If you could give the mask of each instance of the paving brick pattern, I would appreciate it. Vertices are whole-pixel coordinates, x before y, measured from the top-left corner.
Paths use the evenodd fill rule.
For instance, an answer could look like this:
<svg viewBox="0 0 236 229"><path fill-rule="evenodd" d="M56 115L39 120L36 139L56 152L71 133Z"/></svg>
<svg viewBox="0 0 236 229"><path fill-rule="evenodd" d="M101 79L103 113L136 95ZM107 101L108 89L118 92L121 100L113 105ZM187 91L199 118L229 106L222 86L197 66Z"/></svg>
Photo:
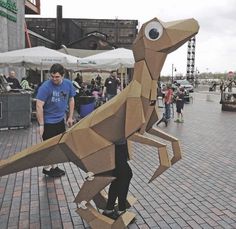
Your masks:
<svg viewBox="0 0 236 229"><path fill-rule="evenodd" d="M236 112L222 112L219 102L219 94L215 93L210 94L212 102L207 101L207 92L195 93L193 97L193 102L184 106L185 122L182 124L171 121L167 128L162 122L158 127L179 138L184 155L182 160L177 163L150 184L148 182L158 164L158 154L155 148L142 145L137 143L133 145L134 151L133 159L130 163L134 174L131 182L130 191L138 200L131 210L137 214L137 221L128 227L132 229L178 229L183 228L206 229L210 228L219 229L223 228L227 229L236 228L236 143L235 139L236 127ZM24 229L29 228L36 229L40 228L45 229L69 229L73 228L81 229L90 227L75 213L76 207L73 201L83 183L85 174L72 163L64 163L59 166L66 170L66 175L58 179L46 178L42 173L42 167L30 169L6 176L0 178L0 229ZM27 147L39 142L35 123L28 129L0 131L0 158L3 159ZM166 142L169 150L171 156L170 142Z"/></svg>

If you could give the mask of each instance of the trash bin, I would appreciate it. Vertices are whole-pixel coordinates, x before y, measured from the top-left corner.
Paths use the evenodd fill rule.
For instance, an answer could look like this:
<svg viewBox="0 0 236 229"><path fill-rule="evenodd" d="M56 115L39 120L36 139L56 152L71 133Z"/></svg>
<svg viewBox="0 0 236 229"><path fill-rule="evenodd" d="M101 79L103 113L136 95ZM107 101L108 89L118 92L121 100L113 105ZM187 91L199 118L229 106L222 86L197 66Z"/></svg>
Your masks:
<svg viewBox="0 0 236 229"><path fill-rule="evenodd" d="M84 117L93 111L95 107L95 97L91 96L80 96L78 97L79 111L80 117L82 118Z"/></svg>

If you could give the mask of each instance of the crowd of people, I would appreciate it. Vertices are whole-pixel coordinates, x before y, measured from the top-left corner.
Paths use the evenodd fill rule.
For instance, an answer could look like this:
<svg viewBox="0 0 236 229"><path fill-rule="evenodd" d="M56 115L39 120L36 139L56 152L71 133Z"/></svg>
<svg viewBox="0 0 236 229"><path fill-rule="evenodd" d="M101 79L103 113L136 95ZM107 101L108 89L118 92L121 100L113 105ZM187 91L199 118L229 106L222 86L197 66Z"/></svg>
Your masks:
<svg viewBox="0 0 236 229"><path fill-rule="evenodd" d="M22 77L21 81L18 80L16 76L16 72L13 70L10 71L8 76L3 75L3 76L8 84L8 86L10 86L9 90L16 91L21 90L34 91L33 87L30 84L28 77Z"/></svg>
<svg viewBox="0 0 236 229"><path fill-rule="evenodd" d="M164 122L167 127L172 115L174 118L174 103L176 107L176 113L177 119L176 117L175 122L179 123L183 123L184 121L184 106L186 99L186 94L188 93L184 87L177 84L174 88L172 83L165 84L162 89L159 85L158 89L159 95L162 96L162 102L164 106L164 110L163 117L158 121L156 125L158 125L162 122Z"/></svg>
<svg viewBox="0 0 236 229"><path fill-rule="evenodd" d="M95 108L114 97L120 90L121 82L117 75L117 70L112 70L104 82L102 77L99 73L92 79L90 83L83 81L82 73L77 73L76 79L72 80L72 84L75 90L74 101L75 105L74 106L79 114L80 110L79 97L84 96L93 96L95 99ZM163 88L159 88L163 96L164 112L162 120L167 125L171 118L171 114L173 107L173 103L177 104L176 105L176 110L177 118L174 122L184 122L183 115L185 91L185 89L179 85L177 85L177 88L173 89L172 84L168 83ZM35 88L32 87L29 82L28 77L22 77L21 82L16 78L16 74L13 70L9 72L9 76L6 79L12 90L16 90L21 89L25 90L32 91L35 97L38 93L38 89L41 84L40 84ZM67 73L66 69L63 77L66 78ZM160 123L158 121L157 125Z"/></svg>
<svg viewBox="0 0 236 229"><path fill-rule="evenodd" d="M88 81L84 82L81 72L77 73L76 78L72 82L76 92L75 99L75 108L79 113L80 106L79 101L79 97L84 96L93 96L95 99L95 109L101 105L105 102L109 100L116 95L119 91L120 85L120 81L117 75L117 71L115 70L110 72L110 74L104 81L102 77L99 73L89 82ZM34 99L38 92L38 89L42 83L42 82L36 85L31 83L30 77L22 77L20 82L16 76L16 72L11 69L8 76L3 75L4 79L8 83L8 87L7 91L17 92L23 90L27 91L32 92L32 96ZM68 72L65 68L64 78L68 78Z"/></svg>

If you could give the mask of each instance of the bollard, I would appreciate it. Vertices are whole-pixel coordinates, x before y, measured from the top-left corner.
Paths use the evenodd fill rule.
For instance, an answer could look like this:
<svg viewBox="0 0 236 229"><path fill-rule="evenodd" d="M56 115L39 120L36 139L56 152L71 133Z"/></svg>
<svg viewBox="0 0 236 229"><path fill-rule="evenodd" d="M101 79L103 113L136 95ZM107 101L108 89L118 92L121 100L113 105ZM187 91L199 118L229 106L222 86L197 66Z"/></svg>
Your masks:
<svg viewBox="0 0 236 229"><path fill-rule="evenodd" d="M214 102L213 101L211 94L207 94L206 99L206 101L210 102Z"/></svg>

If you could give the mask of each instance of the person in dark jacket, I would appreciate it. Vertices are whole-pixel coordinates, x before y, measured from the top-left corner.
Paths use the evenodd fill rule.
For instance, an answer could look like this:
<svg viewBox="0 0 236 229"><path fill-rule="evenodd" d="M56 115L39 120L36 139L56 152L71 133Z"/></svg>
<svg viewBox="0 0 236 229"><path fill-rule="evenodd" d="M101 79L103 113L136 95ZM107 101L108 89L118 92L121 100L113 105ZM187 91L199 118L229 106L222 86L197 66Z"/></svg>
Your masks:
<svg viewBox="0 0 236 229"><path fill-rule="evenodd" d="M7 82L8 82L12 90L13 89L22 89L22 88L17 78L16 79L16 75L15 71L10 71L9 77L7 78Z"/></svg>
<svg viewBox="0 0 236 229"><path fill-rule="evenodd" d="M183 116L184 100L184 94L185 90L184 87L180 87L177 93L176 98L176 104L177 120L176 118L175 122L184 122Z"/></svg>
<svg viewBox="0 0 236 229"><path fill-rule="evenodd" d="M103 96L104 98L105 96L107 100L109 100L114 97L117 93L118 86L120 85L120 82L118 78L117 77L117 72L116 70L112 70L110 75L105 81L103 91L102 97Z"/></svg>

